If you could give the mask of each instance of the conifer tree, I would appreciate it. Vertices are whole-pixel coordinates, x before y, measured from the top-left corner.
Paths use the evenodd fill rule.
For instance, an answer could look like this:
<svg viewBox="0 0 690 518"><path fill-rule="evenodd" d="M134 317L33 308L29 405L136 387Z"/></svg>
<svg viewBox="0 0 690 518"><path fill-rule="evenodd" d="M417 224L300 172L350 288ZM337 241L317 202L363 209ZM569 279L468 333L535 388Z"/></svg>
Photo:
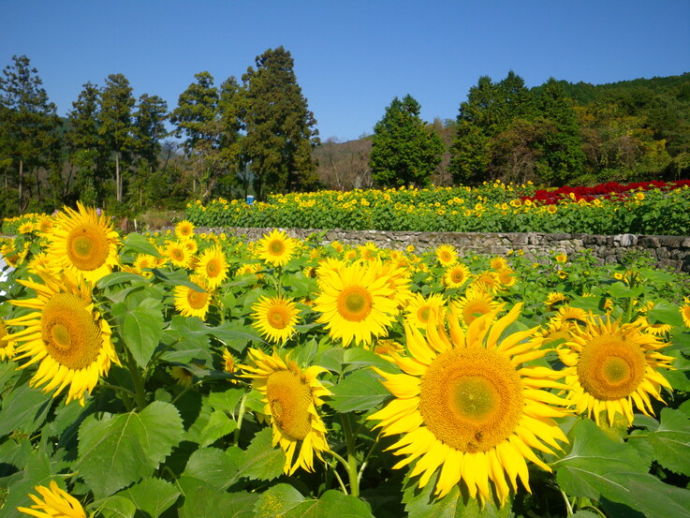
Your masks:
<svg viewBox="0 0 690 518"><path fill-rule="evenodd" d="M373 180L377 185L387 187L396 187L408 185L425 186L429 184L430 178L441 160L443 151L443 144L439 136L429 128L420 117L420 105L412 96L407 95L401 100L396 97L386 109L384 116L375 126L371 153L369 162Z"/></svg>

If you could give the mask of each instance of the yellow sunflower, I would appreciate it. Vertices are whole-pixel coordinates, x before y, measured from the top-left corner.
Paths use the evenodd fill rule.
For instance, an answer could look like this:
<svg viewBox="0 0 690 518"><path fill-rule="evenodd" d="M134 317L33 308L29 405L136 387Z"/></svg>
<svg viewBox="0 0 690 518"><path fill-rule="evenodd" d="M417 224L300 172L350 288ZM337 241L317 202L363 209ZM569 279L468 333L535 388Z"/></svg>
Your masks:
<svg viewBox="0 0 690 518"><path fill-rule="evenodd" d="M684 305L682 305L679 309L682 317L683 323L684 323L686 327L690 327L690 298L685 298L684 301Z"/></svg>
<svg viewBox="0 0 690 518"><path fill-rule="evenodd" d="M174 305L177 311L183 316L192 317L194 316L204 320L209 309L212 293L206 289L198 290L189 286L180 285L175 287L173 293L174 301ZM205 287L202 279L194 277L191 280L201 288Z"/></svg>
<svg viewBox="0 0 690 518"><path fill-rule="evenodd" d="M446 287L451 288L460 288L471 276L469 268L463 264L459 263L452 266L446 270L443 277L443 281Z"/></svg>
<svg viewBox="0 0 690 518"><path fill-rule="evenodd" d="M498 272L499 271L508 268L508 264L505 258L500 256L495 256L497 257L492 258L490 262L490 267L494 270Z"/></svg>
<svg viewBox="0 0 690 518"><path fill-rule="evenodd" d="M496 277L497 281L500 286L505 288L513 286L517 283L517 277L515 271L508 267L500 270L496 272Z"/></svg>
<svg viewBox="0 0 690 518"><path fill-rule="evenodd" d="M201 277L207 285L209 289L214 289L221 285L227 276L228 265L226 257L221 248L216 245L205 250L201 256L195 269L195 273Z"/></svg>
<svg viewBox="0 0 690 518"><path fill-rule="evenodd" d="M6 321L8 325L25 328L6 337L15 346L15 360L30 359L19 368L26 368L38 362L38 368L29 383L33 386L44 385L42 389L46 393L54 391L53 398L67 388L67 403L77 399L83 406L85 394L90 394L101 376L107 374L112 363L119 364L111 339L111 328L95 309L90 287L82 278L64 274L59 277L42 276L43 283L24 280L17 281L36 292L36 298L10 301L15 306L29 308L36 311Z"/></svg>
<svg viewBox="0 0 690 518"><path fill-rule="evenodd" d="M303 370L287 357L283 358L275 352L270 356L260 350L252 348L248 352L249 364L240 366L246 376L253 380L252 386L263 395L264 412L271 422L273 431L273 446L279 445L285 453L284 473L291 475L299 468L312 472L314 455L322 460L322 452L330 450L326 438L326 428L318 413L318 409L323 403L321 398L331 394L316 377L327 370L317 366L311 366Z"/></svg>
<svg viewBox="0 0 690 518"><path fill-rule="evenodd" d="M104 276L110 273L118 261L118 251L119 237L108 219L104 214L98 215L94 209L88 209L78 202L76 211L67 207L54 218L54 226L47 236L49 242L47 251L58 267L62 269L81 274L89 281L95 282Z"/></svg>
<svg viewBox="0 0 690 518"><path fill-rule="evenodd" d="M236 374L237 367L238 367L235 359L232 353L229 349L224 349L222 356L222 363L223 371L229 374ZM230 379L230 383L237 383L237 380L233 378L234 379Z"/></svg>
<svg viewBox="0 0 690 518"><path fill-rule="evenodd" d="M284 266L289 261L293 254L296 247L296 241L288 237L284 232L275 229L264 237L258 243L258 256L267 263L276 266Z"/></svg>
<svg viewBox="0 0 690 518"><path fill-rule="evenodd" d="M559 358L567 367L563 370L567 387L566 397L579 413L586 413L599 424L606 418L611 426L616 415L621 414L630 425L633 420L633 406L646 415L651 415L653 410L649 395L662 402L660 387L671 390L671 385L657 369L670 369L673 358L659 352L667 345L655 336L643 332L639 323L622 323L598 316L591 316L585 326L579 326L572 329L570 339L558 348Z"/></svg>
<svg viewBox="0 0 690 518"><path fill-rule="evenodd" d="M496 272L490 271L486 271L477 275L473 281L472 286L479 290L489 293L494 293L498 291L502 286L500 285L498 276Z"/></svg>
<svg viewBox="0 0 690 518"><path fill-rule="evenodd" d="M6 339L7 337L8 331L6 326L4 320L0 319L0 360L11 359L14 354L14 348L11 342Z"/></svg>
<svg viewBox="0 0 690 518"><path fill-rule="evenodd" d="M560 292L552 292L548 294L546 299L544 303L549 311L553 310L555 306L564 303L568 301L568 297L564 294Z"/></svg>
<svg viewBox="0 0 690 518"><path fill-rule="evenodd" d="M370 344L374 336L379 337L386 334L397 313L397 304L393 290L390 286L387 276L380 275L377 267L364 264L354 264L340 268L338 271L320 271L319 284L321 292L315 301L314 310L321 313L318 321L325 324L332 338L342 340L344 346L348 346L353 340L359 343Z"/></svg>
<svg viewBox="0 0 690 518"><path fill-rule="evenodd" d="M252 307L253 326L260 331L262 335L272 342L280 342L285 343L295 332L295 326L297 322L298 310L294 302L287 298L279 296L275 297L262 296Z"/></svg>
<svg viewBox="0 0 690 518"><path fill-rule="evenodd" d="M194 225L190 221L186 220L181 220L175 227L175 234L177 238L182 240L192 238L194 234Z"/></svg>
<svg viewBox="0 0 690 518"><path fill-rule="evenodd" d="M494 494L503 506L512 490L517 491L517 479L530 492L527 459L545 470L552 471L533 450L551 453L560 448L557 441L568 442L553 418L567 415L567 402L545 389L563 389L559 373L543 366L529 367L524 363L544 356L546 350L540 348L536 327L502 337L507 327L517 319L521 308L519 303L505 316L497 320L495 311L474 320L465 331L452 315L447 320L448 330L441 319L428 326L426 338L412 326L406 326L407 347L411 356L390 355L391 359L404 373L392 374L377 369L383 384L395 398L382 409L370 416L384 436L403 434L390 448L397 456L404 456L393 468L398 469L417 461L410 473L411 477L419 476L418 487L425 487L435 472L439 471L434 493L440 499L462 481L471 497L486 503Z"/></svg>
<svg viewBox="0 0 690 518"><path fill-rule="evenodd" d="M183 242L169 241L166 245L165 254L173 265L182 268L187 268L190 266L190 262L192 255L184 245Z"/></svg>
<svg viewBox="0 0 690 518"><path fill-rule="evenodd" d="M461 315L461 320L465 325L469 325L478 317L503 308L504 304L495 300L491 294L475 286L468 289L463 297L451 303L451 309Z"/></svg>
<svg viewBox="0 0 690 518"><path fill-rule="evenodd" d="M17 510L25 514L39 518L87 518L86 513L79 501L68 493L60 488L54 480L50 480L49 487L38 485L33 488L41 497L29 493L29 496L34 503L30 508L24 507L17 507Z"/></svg>
<svg viewBox="0 0 690 518"><path fill-rule="evenodd" d="M456 262L458 253L454 246L445 244L440 246L435 249L435 254L438 261L440 265L446 267L451 265Z"/></svg>
<svg viewBox="0 0 690 518"><path fill-rule="evenodd" d="M439 294L433 294L425 297L418 293L414 293L406 308L406 322L419 328L425 329L433 312L442 312L445 306L446 302L443 296Z"/></svg>

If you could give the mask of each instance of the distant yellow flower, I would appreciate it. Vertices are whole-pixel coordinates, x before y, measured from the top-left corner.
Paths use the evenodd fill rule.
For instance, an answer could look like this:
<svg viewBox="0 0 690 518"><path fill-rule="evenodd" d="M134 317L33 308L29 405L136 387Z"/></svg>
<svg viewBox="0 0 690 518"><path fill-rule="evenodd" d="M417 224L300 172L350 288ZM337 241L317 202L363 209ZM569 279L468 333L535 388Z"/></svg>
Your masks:
<svg viewBox="0 0 690 518"><path fill-rule="evenodd" d="M554 307L561 303L564 303L568 301L568 297L564 294L560 292L552 292L547 295L545 302L545 304L550 312Z"/></svg>
<svg viewBox="0 0 690 518"><path fill-rule="evenodd" d="M490 262L490 266L493 270L497 271L502 270L508 267L508 264L505 258L500 256L499 256L492 258Z"/></svg>
<svg viewBox="0 0 690 518"><path fill-rule="evenodd" d="M180 366L172 366L169 371L172 378L175 379L176 383L181 386L186 388L192 386L194 376L190 370L184 367Z"/></svg>
<svg viewBox="0 0 690 518"><path fill-rule="evenodd" d="M680 308L679 308L682 318L683 321L686 327L690 327L690 299L685 297L684 301L684 305L680 306Z"/></svg>
<svg viewBox="0 0 690 518"><path fill-rule="evenodd" d="M637 201L643 201L645 198L645 194L642 192L636 192L634 196Z"/></svg>
<svg viewBox="0 0 690 518"><path fill-rule="evenodd" d="M562 264L566 263L568 261L568 257L566 253L560 253L555 256L555 258L556 262Z"/></svg>
<svg viewBox="0 0 690 518"><path fill-rule="evenodd" d="M264 337L273 342L286 342L295 332L295 326L297 322L298 312L296 305L292 300L284 297L272 297L262 296L252 307L252 312L253 326L259 330Z"/></svg>
<svg viewBox="0 0 690 518"><path fill-rule="evenodd" d="M471 275L469 268L463 264L459 263L446 269L443 277L443 281L446 287L451 288L458 288L467 282Z"/></svg>
<svg viewBox="0 0 690 518"><path fill-rule="evenodd" d="M436 248L435 253L437 259L440 264L445 267L449 266L455 263L457 259L457 250L451 245L442 245Z"/></svg>
<svg viewBox="0 0 690 518"><path fill-rule="evenodd" d="M258 243L258 256L266 262L274 266L283 266L288 263L293 254L296 247L296 243L294 239L289 238L284 232L275 229L263 237Z"/></svg>
<svg viewBox="0 0 690 518"><path fill-rule="evenodd" d="M39 485L34 487L34 490L39 493L40 497L29 494L34 503L30 508L24 507L17 507L17 510L25 514L40 518L86 518L87 516L79 501L68 493L60 488L54 480L50 480L49 487Z"/></svg>
<svg viewBox="0 0 690 518"><path fill-rule="evenodd" d="M178 223L175 228L175 234L178 239L187 239L193 237L194 233L194 226L191 222L187 220L183 220Z"/></svg>

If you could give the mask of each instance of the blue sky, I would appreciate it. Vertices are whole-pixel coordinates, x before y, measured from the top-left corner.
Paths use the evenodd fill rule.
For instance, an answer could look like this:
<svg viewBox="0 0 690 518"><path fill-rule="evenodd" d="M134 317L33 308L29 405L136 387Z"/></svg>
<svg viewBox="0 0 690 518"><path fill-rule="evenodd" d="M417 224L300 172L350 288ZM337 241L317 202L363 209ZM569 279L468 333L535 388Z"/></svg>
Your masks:
<svg viewBox="0 0 690 518"><path fill-rule="evenodd" d="M0 0L4 22L0 37L0 67L10 64L12 55L26 54L37 69L51 100L57 104L59 114L66 115L86 80L102 85L108 73L125 73L137 97L144 93L162 96L173 109L181 92L193 81L193 74L207 69L219 84L231 74L239 78L264 50L282 45L293 54L298 81L317 120L321 138L353 139L370 132L394 97L409 93L422 104L422 117L427 120L455 118L461 101L482 74L500 80L512 69L532 87L552 77L598 84L642 77L674 75L690 71L690 0L673 0L483 1L327 0L313 1L217 0L110 0Z"/></svg>

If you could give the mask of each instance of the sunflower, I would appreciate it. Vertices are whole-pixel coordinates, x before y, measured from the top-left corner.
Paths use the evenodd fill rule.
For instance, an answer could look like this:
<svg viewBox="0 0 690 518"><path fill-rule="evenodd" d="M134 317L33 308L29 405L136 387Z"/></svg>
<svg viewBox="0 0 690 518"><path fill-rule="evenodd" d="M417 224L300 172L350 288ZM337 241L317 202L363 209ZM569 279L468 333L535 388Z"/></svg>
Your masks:
<svg viewBox="0 0 690 518"><path fill-rule="evenodd" d="M260 331L262 335L272 342L280 342L285 343L295 331L295 326L297 322L298 312L294 302L287 298L278 296L274 297L262 296L252 307L253 326Z"/></svg>
<svg viewBox="0 0 690 518"><path fill-rule="evenodd" d="M377 267L364 264L353 264L334 271L327 270L321 273L318 281L321 292L315 301L314 310L321 313L318 321L325 324L332 338L342 340L344 346L348 346L353 341L369 344L374 336L379 337L387 333L387 329L392 323L397 313L397 304L393 290L390 286L387 276L380 275Z"/></svg>
<svg viewBox="0 0 690 518"><path fill-rule="evenodd" d="M461 315L462 322L466 325L471 324L477 317L502 309L503 305L494 299L492 295L475 286L468 289L463 297L451 303L451 309Z"/></svg>
<svg viewBox="0 0 690 518"><path fill-rule="evenodd" d="M441 266L447 267L455 263L457 259L457 250L451 245L442 245L436 248L435 251L436 258Z"/></svg>
<svg viewBox="0 0 690 518"><path fill-rule="evenodd" d="M119 238L105 214L98 215L94 209L87 209L81 203L77 202L77 211L67 207L54 218L55 225L50 233L45 235L49 240L47 251L59 268L81 274L89 281L95 282L112 271L117 262Z"/></svg>
<svg viewBox="0 0 690 518"><path fill-rule="evenodd" d="M679 308L682 317L683 323L684 323L686 327L690 327L690 298L685 298L684 301L684 305Z"/></svg>
<svg viewBox="0 0 690 518"><path fill-rule="evenodd" d="M513 286L517 283L517 279L515 271L511 268L507 267L496 272L496 277L497 281L500 286L505 288Z"/></svg>
<svg viewBox="0 0 690 518"><path fill-rule="evenodd" d="M492 258L490 262L490 267L494 270L498 272L499 271L508 268L508 264L505 258L500 256L495 256L497 257Z"/></svg>
<svg viewBox="0 0 690 518"><path fill-rule="evenodd" d="M33 488L41 497L29 493L29 496L34 503L30 508L24 507L17 507L17 510L25 514L40 518L87 518L86 513L78 500L60 488L54 480L50 480L49 487L38 485Z"/></svg>
<svg viewBox="0 0 690 518"><path fill-rule="evenodd" d="M198 290L190 286L180 285L174 288L173 294L175 309L182 315L188 317L197 317L204 321L210 306L211 294L207 289ZM204 284L201 278L193 276L191 280L201 288Z"/></svg>
<svg viewBox="0 0 690 518"><path fill-rule="evenodd" d="M166 246L164 255L169 258L170 262L175 266L182 268L187 268L190 266L190 262L192 255L187 249L182 242L169 241Z"/></svg>
<svg viewBox="0 0 690 518"><path fill-rule="evenodd" d="M14 352L14 348L11 342L7 340L8 331L6 326L4 320L0 319L0 360L9 359L13 358Z"/></svg>
<svg viewBox="0 0 690 518"><path fill-rule="evenodd" d="M279 445L285 453L284 473L291 475L299 468L312 472L314 455L322 460L322 452L330 450L326 440L326 428L318 413L318 409L323 403L321 398L331 394L316 377L327 370L317 366L311 366L302 371L289 357L283 358L275 352L270 356L260 350L251 348L248 353L250 364L240 366L246 376L253 380L252 386L263 395L264 412L273 426L273 446Z"/></svg>
<svg viewBox="0 0 690 518"><path fill-rule="evenodd" d="M221 248L216 245L205 250L201 256L195 269L195 273L201 277L207 285L209 289L216 289L226 279L228 267L227 260Z"/></svg>
<svg viewBox="0 0 690 518"><path fill-rule="evenodd" d="M549 311L553 310L555 306L564 303L568 301L568 297L564 294L560 292L552 292L548 294L546 299L544 303Z"/></svg>
<svg viewBox="0 0 690 518"><path fill-rule="evenodd" d="M194 225L190 221L186 220L181 220L175 227L175 234L177 238L182 240L187 239L193 237L194 233Z"/></svg>
<svg viewBox="0 0 690 518"><path fill-rule="evenodd" d="M613 424L616 415L621 414L631 425L633 418L633 405L645 415L651 415L653 410L649 395L662 402L660 391L662 386L671 391L671 385L657 369L670 369L673 358L658 352L667 345L655 336L645 333L639 323L622 323L598 316L590 316L585 326L578 326L573 329L569 340L558 348L559 358L567 367L563 370L567 387L566 397L579 413L586 413L599 424L604 420L604 412L609 424Z"/></svg>
<svg viewBox="0 0 690 518"><path fill-rule="evenodd" d="M222 354L222 365L223 371L229 374L235 375L237 368L237 364L235 359L232 353L229 349L225 349ZM233 383L237 383L237 380L231 377L230 382Z"/></svg>
<svg viewBox="0 0 690 518"><path fill-rule="evenodd" d="M445 306L446 302L443 296L439 294L435 294L425 297L418 293L414 293L406 308L406 322L411 325L425 329L433 312L442 312Z"/></svg>
<svg viewBox="0 0 690 518"><path fill-rule="evenodd" d="M470 277L470 271L468 267L463 264L459 263L452 266L446 270L443 277L443 281L446 287L451 288L460 288Z"/></svg>
<svg viewBox="0 0 690 518"><path fill-rule="evenodd" d="M500 285L497 273L492 271L484 271L476 276L473 281L472 286L478 290L483 291L487 293L494 293L499 290L502 286Z"/></svg>
<svg viewBox="0 0 690 518"><path fill-rule="evenodd" d="M275 229L264 237L258 243L258 256L267 263L276 266L284 266L289 261L293 254L296 247L296 241L288 237L284 232Z"/></svg>
<svg viewBox="0 0 690 518"><path fill-rule="evenodd" d="M566 437L552 418L565 416L567 402L545 389L563 389L559 373L543 366L527 367L523 363L545 356L546 350L540 348L536 327L504 336L504 332L517 318L522 304L518 304L505 316L497 320L495 311L475 319L465 331L452 314L447 320L448 330L441 319L428 325L426 338L412 326L406 326L407 347L411 356L390 355L390 360L403 370L403 374L392 374L377 369L383 384L394 397L384 408L367 418L378 421L376 425L384 436L403 434L390 448L397 456L405 456L393 466L398 469L416 461L409 477L419 476L418 487L425 487L435 472L439 471L434 493L440 499L462 480L472 498L485 502L493 496L490 486L502 506L512 490L517 492L517 479L530 492L527 459L546 470L552 471L532 450L552 453L560 447L557 441L568 442Z"/></svg>
<svg viewBox="0 0 690 518"><path fill-rule="evenodd" d="M55 390L53 397L57 396L68 387L66 403L77 399L83 406L85 394L90 394L100 378L108 372L112 363L119 364L111 339L111 328L95 309L89 284L80 276L72 276L65 273L58 277L42 275L43 284L33 281L21 280L17 282L37 292L37 298L10 301L13 305L37 310L5 322L9 325L26 328L13 334L8 334L6 339L16 346L15 360L31 359L19 368L25 368L38 362L38 368L30 382L31 386L44 385L42 390L47 393Z"/></svg>

